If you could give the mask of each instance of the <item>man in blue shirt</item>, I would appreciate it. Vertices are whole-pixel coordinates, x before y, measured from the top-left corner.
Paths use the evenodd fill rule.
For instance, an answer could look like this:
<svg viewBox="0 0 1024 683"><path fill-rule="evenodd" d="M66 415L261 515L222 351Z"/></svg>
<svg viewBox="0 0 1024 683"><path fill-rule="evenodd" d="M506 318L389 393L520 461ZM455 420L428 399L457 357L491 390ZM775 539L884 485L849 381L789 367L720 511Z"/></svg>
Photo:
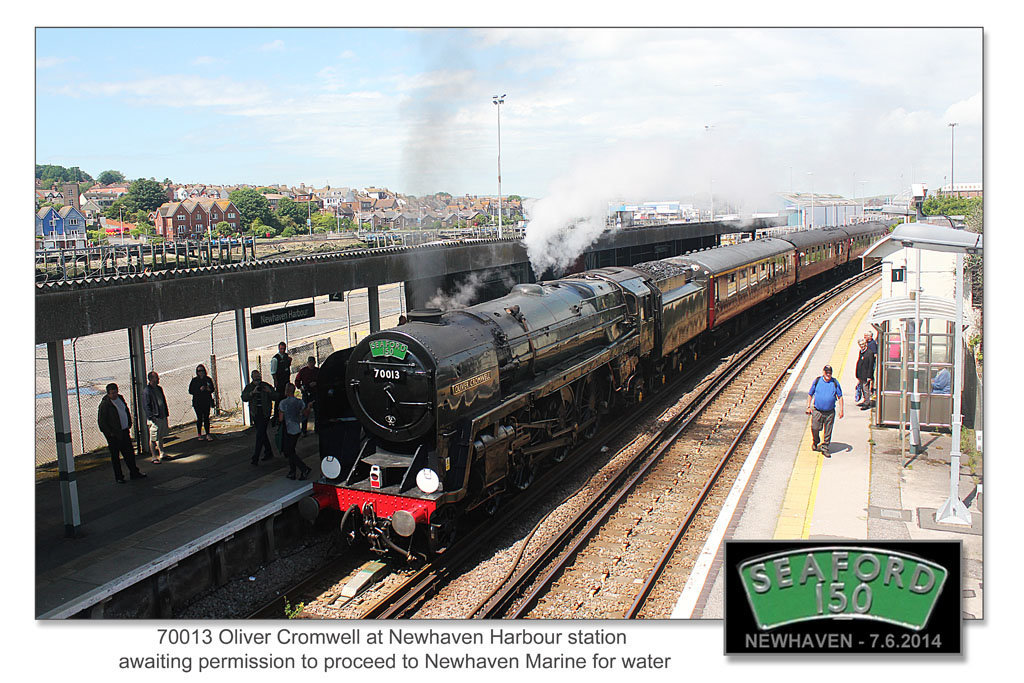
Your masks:
<svg viewBox="0 0 1024 683"><path fill-rule="evenodd" d="M294 384L288 383L284 386L283 397L278 405L278 422L283 423L284 431L282 438L282 450L289 463L289 471L286 478L295 479L298 471L298 479L305 480L311 470L296 454L297 441L301 433L302 419L310 413L312 406L307 406L299 399L294 396L295 390Z"/></svg>
<svg viewBox="0 0 1024 683"><path fill-rule="evenodd" d="M838 403L838 415L841 420L844 414L843 396L841 388L837 380L832 377L832 369L830 365L825 365L821 376L815 378L808 393L806 413L812 415L811 426L811 431L814 450L820 450L826 458L830 457L829 450L836 409ZM820 440L818 434L823 431Z"/></svg>

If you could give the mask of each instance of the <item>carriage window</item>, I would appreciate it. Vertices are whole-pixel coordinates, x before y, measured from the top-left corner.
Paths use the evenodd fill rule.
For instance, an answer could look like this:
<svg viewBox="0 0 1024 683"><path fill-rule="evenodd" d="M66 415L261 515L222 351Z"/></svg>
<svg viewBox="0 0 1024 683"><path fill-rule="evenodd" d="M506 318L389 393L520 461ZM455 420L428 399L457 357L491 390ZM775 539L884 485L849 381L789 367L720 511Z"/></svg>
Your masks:
<svg viewBox="0 0 1024 683"><path fill-rule="evenodd" d="M736 292L736 274L731 274L728 281L727 298L733 296Z"/></svg>

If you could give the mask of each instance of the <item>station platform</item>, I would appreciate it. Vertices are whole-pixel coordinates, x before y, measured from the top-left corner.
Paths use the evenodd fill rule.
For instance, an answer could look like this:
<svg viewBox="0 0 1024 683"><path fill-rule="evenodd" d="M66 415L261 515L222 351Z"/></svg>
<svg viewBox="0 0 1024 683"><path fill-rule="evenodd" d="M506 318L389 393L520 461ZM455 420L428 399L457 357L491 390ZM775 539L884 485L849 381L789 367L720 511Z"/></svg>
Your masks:
<svg viewBox="0 0 1024 683"><path fill-rule="evenodd" d="M255 441L255 431L235 423L212 420L213 441L197 440L193 424L173 430L164 444L171 459L154 465L147 457L137 457L137 464L147 478L116 484L108 453L76 470L81 513L80 533L74 538L65 537L58 477L38 475L35 491L35 617L42 619L62 619L93 609L93 616L102 616L102 603L126 588L145 581L207 548L231 539L234 535L264 520L271 520L311 490L311 482L286 479L287 462L275 444L273 458L253 466L250 461ZM318 444L311 422L308 435L300 438L296 453L316 471ZM184 579L199 590L195 577ZM274 443L274 427L268 430ZM264 533L273 534L273 524Z"/></svg>
<svg viewBox="0 0 1024 683"><path fill-rule="evenodd" d="M872 328L867 321L872 304L881 296L879 279L873 279L854 297L834 313L796 365L752 449L674 609L672 618L723 618L723 557L726 540L846 540L958 540L962 542L962 607L964 619L983 618L982 513L977 488L978 478L961 459L958 494L972 516L972 526L934 523L934 513L949 497L951 434L922 430L924 452L913 459L902 453L899 429L873 426L871 416L875 409L862 411L855 403L857 339ZM808 389L826 364L831 365L844 393L845 416L834 421L830 459L811 449L810 416L805 413Z"/></svg>

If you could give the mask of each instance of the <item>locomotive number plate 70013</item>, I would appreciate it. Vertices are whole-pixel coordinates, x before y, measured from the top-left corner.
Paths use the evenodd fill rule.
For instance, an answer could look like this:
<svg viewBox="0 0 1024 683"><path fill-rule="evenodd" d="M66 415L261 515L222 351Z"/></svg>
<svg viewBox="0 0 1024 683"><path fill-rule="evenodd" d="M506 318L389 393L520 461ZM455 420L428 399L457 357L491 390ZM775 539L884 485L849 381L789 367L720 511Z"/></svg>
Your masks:
<svg viewBox="0 0 1024 683"><path fill-rule="evenodd" d="M373 378L377 381L388 381L392 382L397 381L401 381L404 379L404 375L401 369L395 368L387 368L373 367Z"/></svg>

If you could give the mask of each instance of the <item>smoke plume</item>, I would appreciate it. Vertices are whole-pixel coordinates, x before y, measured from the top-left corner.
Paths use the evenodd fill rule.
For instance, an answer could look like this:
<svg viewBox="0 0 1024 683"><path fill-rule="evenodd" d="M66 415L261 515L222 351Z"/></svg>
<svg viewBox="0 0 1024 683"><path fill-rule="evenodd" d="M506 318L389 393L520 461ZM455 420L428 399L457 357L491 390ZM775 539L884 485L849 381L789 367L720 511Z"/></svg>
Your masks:
<svg viewBox="0 0 1024 683"><path fill-rule="evenodd" d="M499 271L490 269L483 271L470 273L465 279L458 283L454 292L448 294L439 288L426 304L426 308L435 308L445 311L463 309L477 302L477 295L480 289L494 281ZM509 273L502 271L500 280L506 289L511 289L516 283Z"/></svg>

